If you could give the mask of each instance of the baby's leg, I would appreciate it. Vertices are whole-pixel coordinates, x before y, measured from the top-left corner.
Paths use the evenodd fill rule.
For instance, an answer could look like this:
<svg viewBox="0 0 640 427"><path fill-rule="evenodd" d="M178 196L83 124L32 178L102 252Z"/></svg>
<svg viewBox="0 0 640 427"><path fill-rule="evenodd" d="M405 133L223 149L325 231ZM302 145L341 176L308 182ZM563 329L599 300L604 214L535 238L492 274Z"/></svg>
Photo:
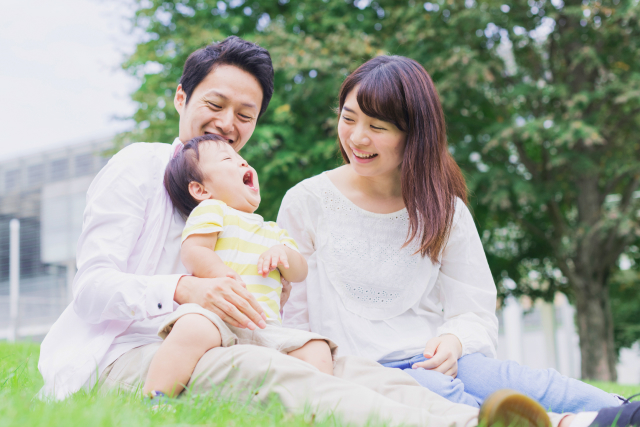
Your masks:
<svg viewBox="0 0 640 427"><path fill-rule="evenodd" d="M188 382L198 361L208 350L221 346L221 337L218 328L204 316L197 314L186 314L178 319L151 362L143 390L144 395L148 396L152 391L159 391L168 396L177 396Z"/></svg>
<svg viewBox="0 0 640 427"><path fill-rule="evenodd" d="M287 354L311 364L320 370L322 372L333 376L333 363L332 356L329 345L325 340L316 339L308 342L300 348L290 352Z"/></svg>

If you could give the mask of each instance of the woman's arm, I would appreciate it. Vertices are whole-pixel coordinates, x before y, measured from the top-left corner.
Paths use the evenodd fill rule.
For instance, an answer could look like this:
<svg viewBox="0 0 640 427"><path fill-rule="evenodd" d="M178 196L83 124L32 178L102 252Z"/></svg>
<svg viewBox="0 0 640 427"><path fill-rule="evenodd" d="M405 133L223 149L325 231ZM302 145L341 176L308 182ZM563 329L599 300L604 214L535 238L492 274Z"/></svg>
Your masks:
<svg viewBox="0 0 640 427"><path fill-rule="evenodd" d="M414 368L420 367L437 371L455 377L457 373L457 360L464 355L479 352L495 359L498 333L498 321L495 315L496 297L496 289L482 246L481 241L469 210L462 201L458 200L455 222L443 253L438 281L445 322L437 329L437 336L429 340L426 344L424 355L429 360L415 364Z"/></svg>
<svg viewBox="0 0 640 427"><path fill-rule="evenodd" d="M440 289L445 322L438 330L438 335L451 334L456 336L462 345L462 355L478 352L495 359L498 336L498 321L495 313L497 297L496 287L476 228L471 214L462 201L458 200L459 217L443 253L438 281Z"/></svg>

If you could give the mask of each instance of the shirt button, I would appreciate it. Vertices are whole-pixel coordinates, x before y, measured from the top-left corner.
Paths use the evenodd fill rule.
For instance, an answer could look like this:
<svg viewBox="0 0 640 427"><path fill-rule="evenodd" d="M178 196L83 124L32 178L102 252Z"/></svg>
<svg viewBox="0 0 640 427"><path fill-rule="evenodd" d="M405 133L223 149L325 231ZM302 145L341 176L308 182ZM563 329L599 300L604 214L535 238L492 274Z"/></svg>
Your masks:
<svg viewBox="0 0 640 427"><path fill-rule="evenodd" d="M158 303L157 307L158 305L158 309L162 309L162 303Z"/></svg>

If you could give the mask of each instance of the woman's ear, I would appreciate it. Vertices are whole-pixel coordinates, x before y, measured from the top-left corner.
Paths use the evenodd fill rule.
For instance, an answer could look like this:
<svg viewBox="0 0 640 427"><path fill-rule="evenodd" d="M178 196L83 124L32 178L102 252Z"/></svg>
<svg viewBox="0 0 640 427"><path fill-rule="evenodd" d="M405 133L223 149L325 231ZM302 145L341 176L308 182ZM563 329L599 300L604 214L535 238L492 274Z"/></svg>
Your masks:
<svg viewBox="0 0 640 427"><path fill-rule="evenodd" d="M183 109L186 104L186 95L183 89L181 84L179 84L176 90L175 96L174 99L174 105L179 115L181 115Z"/></svg>
<svg viewBox="0 0 640 427"><path fill-rule="evenodd" d="M205 188L203 184L194 181L190 182L188 187L190 195L199 202L209 199L213 198L213 195Z"/></svg>

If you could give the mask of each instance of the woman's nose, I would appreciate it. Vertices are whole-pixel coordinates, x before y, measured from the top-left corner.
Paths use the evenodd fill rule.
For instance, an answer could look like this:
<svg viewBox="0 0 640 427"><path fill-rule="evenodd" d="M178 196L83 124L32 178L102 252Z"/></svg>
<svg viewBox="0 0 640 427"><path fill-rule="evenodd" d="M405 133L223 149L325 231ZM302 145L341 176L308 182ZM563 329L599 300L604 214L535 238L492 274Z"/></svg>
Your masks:
<svg viewBox="0 0 640 427"><path fill-rule="evenodd" d="M356 127L351 135L351 140L354 144L359 145L367 145L371 142L365 130L358 126L359 127Z"/></svg>

